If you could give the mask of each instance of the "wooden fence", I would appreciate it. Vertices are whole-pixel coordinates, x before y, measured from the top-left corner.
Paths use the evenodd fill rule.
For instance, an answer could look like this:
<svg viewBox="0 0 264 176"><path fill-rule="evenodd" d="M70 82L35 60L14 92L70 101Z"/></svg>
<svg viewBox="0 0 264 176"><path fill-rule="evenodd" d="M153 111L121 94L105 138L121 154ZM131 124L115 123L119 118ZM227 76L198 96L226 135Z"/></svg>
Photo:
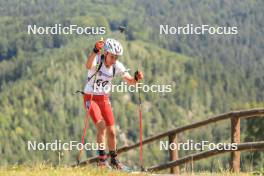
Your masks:
<svg viewBox="0 0 264 176"><path fill-rule="evenodd" d="M240 150L257 150L264 149L264 141L247 143L240 143L240 120L244 118L260 117L264 117L264 109L250 109L252 110L235 111L227 113L212 117L206 120L198 122L188 125L173 129L163 133L147 138L142 141L143 145L147 144L165 137L168 137L169 143L177 143L177 135L185 131L193 129L207 125L213 123L220 121L229 119L231 124L231 143L237 143L239 148L235 151L227 150L214 150L201 152L197 154L187 156L180 159L178 157L178 150L169 150L170 160L172 160L167 163L154 166L148 168L149 171L158 171L164 169L171 168L171 173L178 174L179 172L179 165L189 162L191 158L193 161L205 158L219 154L227 152L231 152L231 170L235 172L240 172ZM130 150L134 149L140 146L139 142L129 146L124 146L118 149L117 152L120 153L126 152ZM95 162L97 161L97 157L92 157L80 163L80 165L84 165Z"/></svg>

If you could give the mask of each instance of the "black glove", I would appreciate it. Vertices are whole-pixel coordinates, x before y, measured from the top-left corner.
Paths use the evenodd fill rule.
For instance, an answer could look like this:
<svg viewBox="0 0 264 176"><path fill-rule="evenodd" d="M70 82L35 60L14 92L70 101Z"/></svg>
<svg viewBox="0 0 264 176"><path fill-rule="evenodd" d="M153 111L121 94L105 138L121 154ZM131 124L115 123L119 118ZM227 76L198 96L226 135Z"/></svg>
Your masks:
<svg viewBox="0 0 264 176"><path fill-rule="evenodd" d="M96 45L93 50L93 52L97 54L99 51L100 50L96 48Z"/></svg>
<svg viewBox="0 0 264 176"><path fill-rule="evenodd" d="M134 74L134 78L137 82L138 81L138 77L137 79L138 73L138 69Z"/></svg>

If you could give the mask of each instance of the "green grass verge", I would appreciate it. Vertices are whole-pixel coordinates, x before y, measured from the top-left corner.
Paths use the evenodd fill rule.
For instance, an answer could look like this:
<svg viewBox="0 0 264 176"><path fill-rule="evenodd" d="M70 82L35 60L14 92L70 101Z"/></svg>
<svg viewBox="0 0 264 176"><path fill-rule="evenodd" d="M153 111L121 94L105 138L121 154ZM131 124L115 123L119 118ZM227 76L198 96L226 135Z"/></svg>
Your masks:
<svg viewBox="0 0 264 176"><path fill-rule="evenodd" d="M0 175L3 176L54 176L126 176L131 175L131 174L115 171L113 171L101 168L91 167L92 166L86 167L59 167L45 166L42 165L33 167L23 166L12 166L4 167L0 168ZM133 174L134 175L148 175L146 174Z"/></svg>
<svg viewBox="0 0 264 176"><path fill-rule="evenodd" d="M146 173L128 173L111 170L100 168L90 166L84 167L56 167L44 165L39 165L37 166L16 166L0 167L0 176L54 176L127 176L131 175L140 176L146 176L151 175L158 176L162 176L171 175L169 174L158 174L152 173L154 174ZM238 173L232 173L228 171L222 171L224 172L214 173L207 172L183 173L179 174L182 176L253 176L259 176L263 173L259 172L252 172L242 173L244 172Z"/></svg>

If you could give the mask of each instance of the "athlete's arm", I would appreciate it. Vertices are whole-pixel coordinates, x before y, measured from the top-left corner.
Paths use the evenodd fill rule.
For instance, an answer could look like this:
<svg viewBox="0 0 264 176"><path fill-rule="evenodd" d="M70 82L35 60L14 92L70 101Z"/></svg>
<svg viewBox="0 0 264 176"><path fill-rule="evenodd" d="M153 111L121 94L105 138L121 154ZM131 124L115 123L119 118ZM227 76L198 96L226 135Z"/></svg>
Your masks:
<svg viewBox="0 0 264 176"><path fill-rule="evenodd" d="M128 73L124 75L123 78L129 85L134 85L138 82L133 78L135 77L133 77Z"/></svg>
<svg viewBox="0 0 264 176"><path fill-rule="evenodd" d="M133 78L129 73L126 73L123 77L124 80L130 85L134 85L142 79L143 79L143 72L139 71L138 72L136 76L137 78L137 81L134 76Z"/></svg>
<svg viewBox="0 0 264 176"><path fill-rule="evenodd" d="M86 67L87 69L91 69L92 67L92 63L93 65L94 60L96 57L96 53L94 52L93 51L87 59L86 63Z"/></svg>
<svg viewBox="0 0 264 176"><path fill-rule="evenodd" d="M93 50L93 51L87 59L86 63L86 67L87 69L91 69L93 65L94 59L96 58L96 54L103 48L104 44L104 42L102 38L101 40L97 41Z"/></svg>

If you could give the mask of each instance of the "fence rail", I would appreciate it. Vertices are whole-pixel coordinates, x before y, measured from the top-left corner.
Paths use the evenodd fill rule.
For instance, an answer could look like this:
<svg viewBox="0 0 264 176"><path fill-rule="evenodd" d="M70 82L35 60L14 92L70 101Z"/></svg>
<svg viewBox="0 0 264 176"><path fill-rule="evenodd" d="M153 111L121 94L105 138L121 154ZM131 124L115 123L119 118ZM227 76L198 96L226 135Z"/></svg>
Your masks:
<svg viewBox="0 0 264 176"><path fill-rule="evenodd" d="M150 167L146 170L151 171L158 171L181 165L182 164L206 158L220 154L222 154L228 152L232 152L232 150L220 150L214 149L216 150L211 150L202 152L195 154L189 155L177 160L168 162L168 163L163 164L155 166ZM254 142L242 143L237 145L237 151L248 150L259 150L264 149L264 141L259 141L261 142Z"/></svg>

